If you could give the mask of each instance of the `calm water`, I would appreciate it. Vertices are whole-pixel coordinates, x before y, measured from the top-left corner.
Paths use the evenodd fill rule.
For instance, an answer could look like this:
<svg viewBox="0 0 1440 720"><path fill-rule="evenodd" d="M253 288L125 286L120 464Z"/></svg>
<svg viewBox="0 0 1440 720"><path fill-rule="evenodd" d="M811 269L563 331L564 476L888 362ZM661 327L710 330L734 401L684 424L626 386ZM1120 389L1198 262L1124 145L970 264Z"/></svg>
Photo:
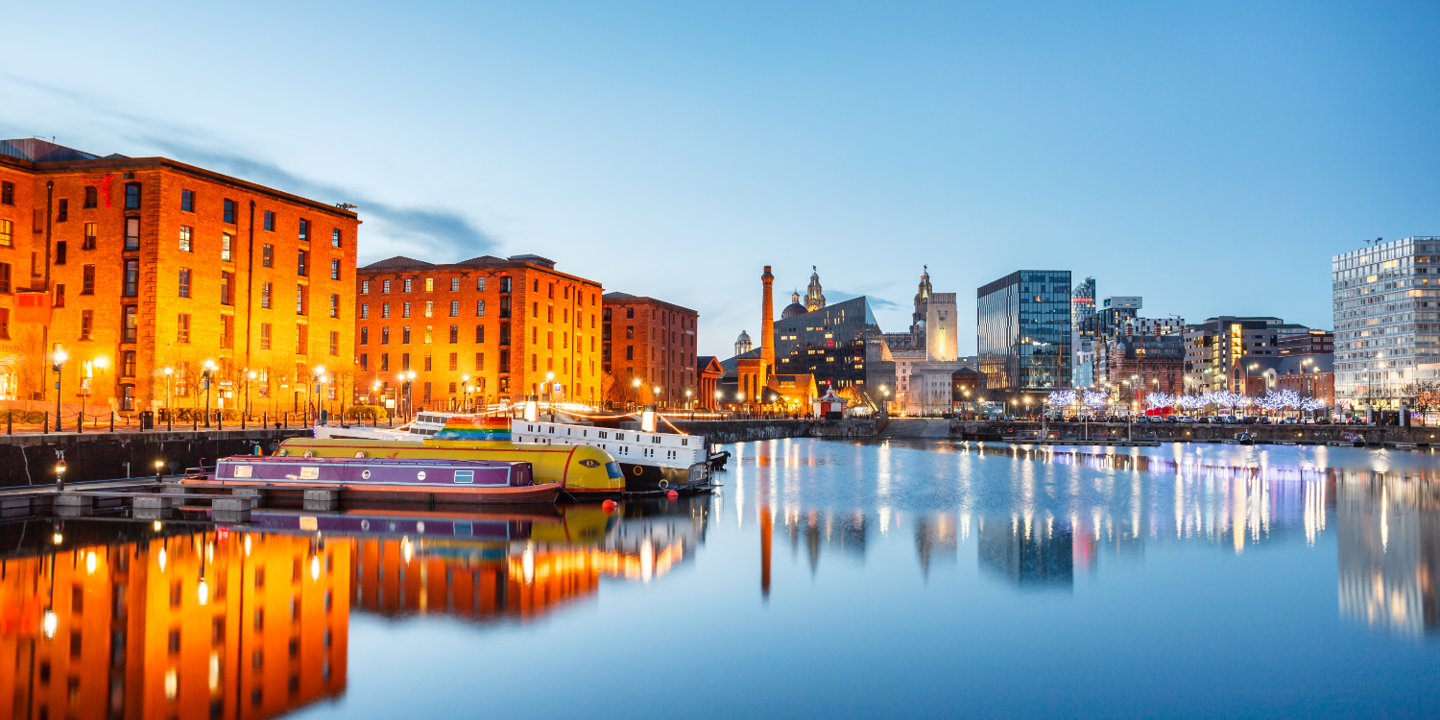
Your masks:
<svg viewBox="0 0 1440 720"><path fill-rule="evenodd" d="M369 510L338 518L279 511L256 514L269 530L243 533L180 520L155 525L114 518L0 525L0 705L17 717L614 717L1054 717L1437 716L1440 602L1440 457L1426 453L1341 449L1177 445L1116 453L1094 448L1045 452L943 442L886 444L791 440L737 445L717 497L627 504L612 516L590 506L536 514L485 515Z"/></svg>

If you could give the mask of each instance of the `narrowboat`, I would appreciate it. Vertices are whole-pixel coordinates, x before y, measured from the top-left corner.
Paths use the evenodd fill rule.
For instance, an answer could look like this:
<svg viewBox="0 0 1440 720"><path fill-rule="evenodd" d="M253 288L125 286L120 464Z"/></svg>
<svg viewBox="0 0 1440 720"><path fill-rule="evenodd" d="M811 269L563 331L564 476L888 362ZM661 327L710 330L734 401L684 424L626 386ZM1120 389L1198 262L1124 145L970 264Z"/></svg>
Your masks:
<svg viewBox="0 0 1440 720"><path fill-rule="evenodd" d="M543 503L555 501L564 485L556 481L535 483L531 464L523 461L480 461L437 458L411 459L366 457L362 452L350 457L233 456L218 461L214 475L185 477L186 484L256 485L274 487L294 486L299 487L328 486L340 489L392 493L428 493L463 496L471 502L492 503Z"/></svg>

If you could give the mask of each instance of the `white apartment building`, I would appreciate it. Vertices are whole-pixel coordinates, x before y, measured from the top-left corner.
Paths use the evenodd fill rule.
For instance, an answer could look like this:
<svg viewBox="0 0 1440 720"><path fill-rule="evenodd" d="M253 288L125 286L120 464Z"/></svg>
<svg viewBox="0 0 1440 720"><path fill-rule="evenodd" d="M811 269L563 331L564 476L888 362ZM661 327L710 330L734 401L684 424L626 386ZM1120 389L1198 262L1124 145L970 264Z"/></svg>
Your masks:
<svg viewBox="0 0 1440 720"><path fill-rule="evenodd" d="M1349 402L1353 408L1398 409L1403 387L1417 379L1435 379L1440 365L1440 263L1440 237L1420 236L1379 243L1332 257L1333 307L1335 330L1335 388L1337 404Z"/></svg>

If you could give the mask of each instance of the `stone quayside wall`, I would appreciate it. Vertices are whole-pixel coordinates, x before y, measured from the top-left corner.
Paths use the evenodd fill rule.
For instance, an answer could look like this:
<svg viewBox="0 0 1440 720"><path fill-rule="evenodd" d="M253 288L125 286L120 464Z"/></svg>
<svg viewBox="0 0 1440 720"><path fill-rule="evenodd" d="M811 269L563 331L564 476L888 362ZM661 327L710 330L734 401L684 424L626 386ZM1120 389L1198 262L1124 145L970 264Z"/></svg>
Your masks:
<svg viewBox="0 0 1440 720"><path fill-rule="evenodd" d="M54 484L56 461L63 457L67 465L66 480L75 482L127 478L127 461L131 477L154 477L156 460L165 460L168 475L200 464L202 457L208 464L220 457L250 453L258 443L268 452L271 442L309 434L308 428L287 430L259 429L196 433L189 432L101 433L0 436L0 487Z"/></svg>

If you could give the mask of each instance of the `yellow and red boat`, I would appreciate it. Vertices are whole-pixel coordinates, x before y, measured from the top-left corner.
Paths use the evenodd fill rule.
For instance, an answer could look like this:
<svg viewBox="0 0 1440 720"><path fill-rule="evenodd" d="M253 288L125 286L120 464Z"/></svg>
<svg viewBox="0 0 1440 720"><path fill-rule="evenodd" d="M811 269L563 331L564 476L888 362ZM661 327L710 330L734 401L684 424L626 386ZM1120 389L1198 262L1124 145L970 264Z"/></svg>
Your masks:
<svg viewBox="0 0 1440 720"><path fill-rule="evenodd" d="M510 442L510 419L501 417L451 416L441 430L421 441L373 439L362 437L345 437L331 429L326 438L292 438L284 441L276 454L282 456L345 458L437 459L527 462L531 464L535 483L560 482L568 493L578 496L591 496L622 493L625 489L625 480L619 465L607 451L591 446L579 445L567 446L521 445Z"/></svg>

